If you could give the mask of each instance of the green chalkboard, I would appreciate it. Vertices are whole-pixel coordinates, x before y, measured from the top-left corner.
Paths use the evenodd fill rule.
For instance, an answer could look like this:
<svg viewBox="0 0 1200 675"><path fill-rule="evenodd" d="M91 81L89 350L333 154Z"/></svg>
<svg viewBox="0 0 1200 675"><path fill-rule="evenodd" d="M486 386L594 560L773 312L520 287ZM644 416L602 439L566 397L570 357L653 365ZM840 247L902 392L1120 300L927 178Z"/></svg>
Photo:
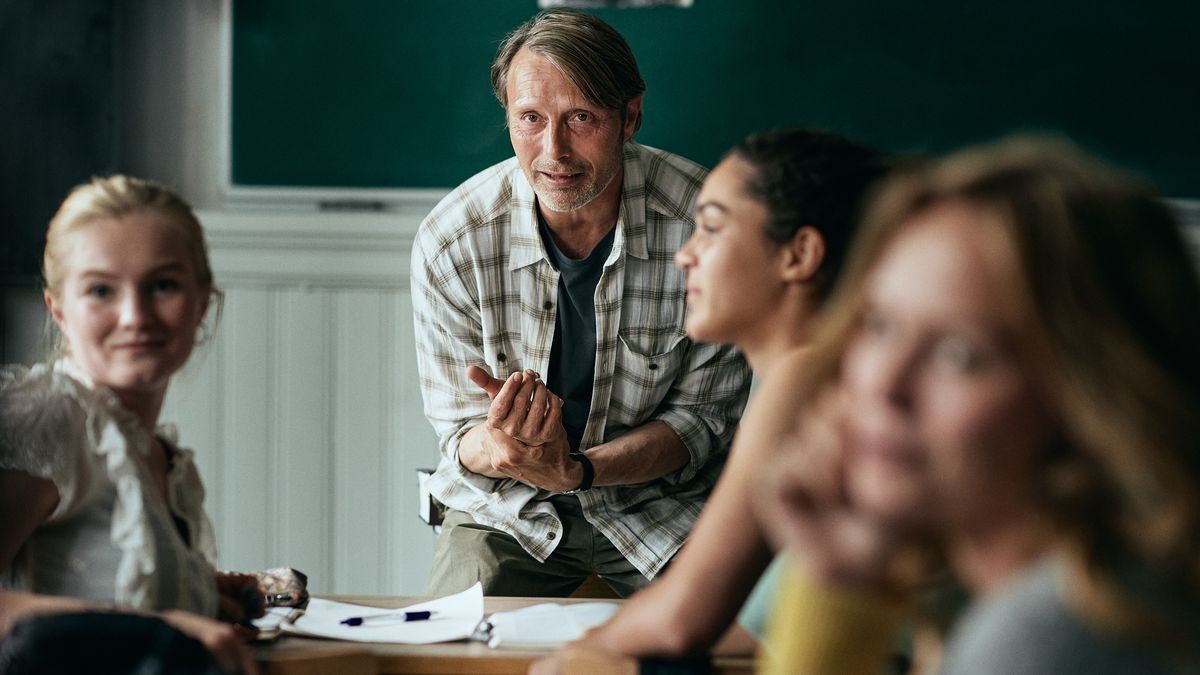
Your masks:
<svg viewBox="0 0 1200 675"><path fill-rule="evenodd" d="M751 131L799 124L839 132L891 151L943 151L1018 130L1060 130L1087 147L1153 180L1167 196L1200 198L1200 3L1189 0L922 0L695 0L694 7L596 10L629 39L648 83L645 124L637 138L711 166L726 148ZM491 94L488 69L500 39L537 10L534 0L358 0L336 3L313 0L235 0L233 47L232 180L238 186L451 187L486 166L511 155L501 109Z"/></svg>

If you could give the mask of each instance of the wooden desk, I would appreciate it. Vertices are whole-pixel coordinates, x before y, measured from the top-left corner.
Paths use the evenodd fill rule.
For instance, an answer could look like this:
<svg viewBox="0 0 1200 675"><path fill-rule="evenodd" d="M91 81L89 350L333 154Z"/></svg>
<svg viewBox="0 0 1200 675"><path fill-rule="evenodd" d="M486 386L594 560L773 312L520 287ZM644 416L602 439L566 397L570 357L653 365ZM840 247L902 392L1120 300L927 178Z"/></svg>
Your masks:
<svg viewBox="0 0 1200 675"><path fill-rule="evenodd" d="M376 643L356 643L286 635L271 643L258 646L255 652L266 675L525 675L530 664L551 652L539 650L492 649L481 643L465 641L424 645L411 645ZM566 675L637 675L637 660L589 654L569 662ZM398 608L422 601L421 597L387 596L326 596L337 601L387 608ZM753 672L752 659L745 657L714 657L714 675L748 675ZM485 600L485 613L506 611L549 601L544 598L519 598L489 597ZM553 602L574 603L595 601L586 599L557 599Z"/></svg>

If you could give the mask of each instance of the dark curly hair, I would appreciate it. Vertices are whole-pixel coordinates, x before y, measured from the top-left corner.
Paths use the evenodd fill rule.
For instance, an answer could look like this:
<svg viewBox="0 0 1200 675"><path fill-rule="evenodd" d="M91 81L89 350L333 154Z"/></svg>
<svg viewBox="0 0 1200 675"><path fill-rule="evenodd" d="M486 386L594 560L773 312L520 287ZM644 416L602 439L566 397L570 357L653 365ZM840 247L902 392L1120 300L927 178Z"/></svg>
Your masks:
<svg viewBox="0 0 1200 675"><path fill-rule="evenodd" d="M767 206L771 215L764 227L767 237L778 244L789 242L800 228L810 225L821 234L825 243L825 255L815 283L822 297L827 296L840 269L853 236L865 194L874 182L886 173L884 157L874 149L833 134L805 129L780 129L750 136L732 148L726 155L738 157L754 167L755 175L747 185L747 190Z"/></svg>

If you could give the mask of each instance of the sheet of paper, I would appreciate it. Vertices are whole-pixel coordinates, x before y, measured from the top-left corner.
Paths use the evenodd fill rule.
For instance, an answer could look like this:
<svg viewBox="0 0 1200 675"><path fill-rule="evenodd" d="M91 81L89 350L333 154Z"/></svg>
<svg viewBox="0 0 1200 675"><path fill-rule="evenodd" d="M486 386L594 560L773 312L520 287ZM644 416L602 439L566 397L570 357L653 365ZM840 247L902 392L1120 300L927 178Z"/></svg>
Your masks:
<svg viewBox="0 0 1200 675"><path fill-rule="evenodd" d="M488 647L535 648L555 648L578 638L587 630L606 622L618 609L620 604L608 602L590 602L573 604L544 603L506 612L498 612L491 615L488 620L492 627Z"/></svg>
<svg viewBox="0 0 1200 675"><path fill-rule="evenodd" d="M361 642L423 644L458 640L470 637L483 618L483 597L481 585L477 583L472 588L457 594L396 609L373 607L314 598L310 599L304 615L293 621L285 621L281 627L287 633ZM341 623L345 619L389 612L427 611L435 612L434 618L420 621L396 621L388 620L368 622L358 626L348 626Z"/></svg>
<svg viewBox="0 0 1200 675"><path fill-rule="evenodd" d="M253 620L253 624L261 631L272 631L279 630L282 624L292 613L296 611L293 607L270 607L263 617Z"/></svg>

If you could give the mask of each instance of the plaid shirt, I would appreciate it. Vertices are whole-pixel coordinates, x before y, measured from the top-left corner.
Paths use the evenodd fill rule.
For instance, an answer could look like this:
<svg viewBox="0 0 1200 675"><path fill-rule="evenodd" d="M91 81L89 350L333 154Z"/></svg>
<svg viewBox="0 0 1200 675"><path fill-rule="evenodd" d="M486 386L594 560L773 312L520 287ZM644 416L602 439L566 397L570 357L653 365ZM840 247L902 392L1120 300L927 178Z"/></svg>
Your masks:
<svg viewBox="0 0 1200 675"><path fill-rule="evenodd" d="M592 401L580 449L596 446L655 419L666 423L686 446L690 459L684 467L659 479L637 485L598 487L578 495L586 518L641 572L651 579L681 547L720 472L748 393L749 369L733 347L692 343L685 333L685 276L672 259L694 228L691 210L706 170L687 160L631 142L625 146L622 194L614 242L595 293L597 341ZM428 485L433 495L447 506L470 513L477 522L508 532L534 557L543 562L556 548L563 528L546 492L511 479L493 479L465 470L456 456L462 434L486 419L490 399L465 376L469 365L483 365L498 379L525 368L547 372L555 326L558 274L548 258L539 234L534 192L514 157L476 175L444 198L423 222L414 243L411 271L418 363L425 413L438 435L443 459Z"/></svg>

